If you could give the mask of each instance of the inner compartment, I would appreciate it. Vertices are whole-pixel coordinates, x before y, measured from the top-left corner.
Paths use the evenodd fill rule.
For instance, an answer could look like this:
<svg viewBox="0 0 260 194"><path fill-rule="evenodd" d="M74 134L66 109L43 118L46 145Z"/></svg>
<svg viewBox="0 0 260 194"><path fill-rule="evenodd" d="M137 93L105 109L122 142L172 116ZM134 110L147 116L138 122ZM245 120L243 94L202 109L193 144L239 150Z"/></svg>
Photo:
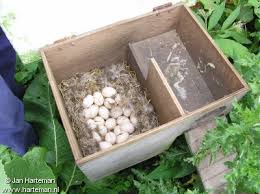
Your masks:
<svg viewBox="0 0 260 194"><path fill-rule="evenodd" d="M134 43L130 44L129 46L134 58L139 65L142 73L144 77L148 76L149 69L151 68L149 62L150 58L154 58L159 67L167 81L169 85L171 90L173 91L185 112L190 112L199 108L214 101L215 99L208 85L204 79L204 74L212 74L212 79L218 84L224 84L218 82L219 78L215 76L215 65L212 63L206 65L201 62L195 64L189 53L183 43L175 29L157 36ZM222 92L228 93L228 91L224 91Z"/></svg>

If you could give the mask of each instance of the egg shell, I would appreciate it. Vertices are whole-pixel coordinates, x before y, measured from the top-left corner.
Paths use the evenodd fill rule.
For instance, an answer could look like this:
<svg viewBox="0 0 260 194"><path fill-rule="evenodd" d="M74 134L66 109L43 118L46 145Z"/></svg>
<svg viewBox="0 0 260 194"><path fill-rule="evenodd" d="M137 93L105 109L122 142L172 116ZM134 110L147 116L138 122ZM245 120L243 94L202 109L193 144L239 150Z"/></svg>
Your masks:
<svg viewBox="0 0 260 194"><path fill-rule="evenodd" d="M101 137L97 132L93 131L92 133L93 139L94 139L98 142L102 141L102 138Z"/></svg>
<svg viewBox="0 0 260 194"><path fill-rule="evenodd" d="M100 142L99 141L99 146L101 150L105 150L113 146L112 145L112 144L108 142L104 141Z"/></svg>
<svg viewBox="0 0 260 194"><path fill-rule="evenodd" d="M131 123L135 126L138 124L138 121L137 117L133 114L131 114L130 119Z"/></svg>
<svg viewBox="0 0 260 194"><path fill-rule="evenodd" d="M114 134L117 135L121 134L122 131L121 130L120 126L118 125L114 127Z"/></svg>
<svg viewBox="0 0 260 194"><path fill-rule="evenodd" d="M88 108L94 103L94 99L92 95L87 95L83 100L83 106L84 108Z"/></svg>
<svg viewBox="0 0 260 194"><path fill-rule="evenodd" d="M86 119L93 118L97 116L99 109L100 108L96 105L91 105L88 109L84 109L83 112L84 115Z"/></svg>
<svg viewBox="0 0 260 194"><path fill-rule="evenodd" d="M117 118L123 114L123 111L121 107L117 106L112 108L110 113L111 117L116 118Z"/></svg>
<svg viewBox="0 0 260 194"><path fill-rule="evenodd" d="M111 87L105 87L104 89L103 87L102 94L103 96L108 98L113 96L117 94L115 93L117 93L115 89Z"/></svg>
<svg viewBox="0 0 260 194"><path fill-rule="evenodd" d="M117 119L117 124L120 125L126 122L130 123L129 117L128 119L126 116L119 116Z"/></svg>
<svg viewBox="0 0 260 194"><path fill-rule="evenodd" d="M108 132L105 137L106 142L108 142L112 144L115 144L116 142L116 135L112 132Z"/></svg>
<svg viewBox="0 0 260 194"><path fill-rule="evenodd" d="M104 106L109 109L111 109L114 104L115 104L115 100L111 98L106 98L104 101Z"/></svg>
<svg viewBox="0 0 260 194"><path fill-rule="evenodd" d="M101 116L98 116L94 118L95 123L98 125L104 125L105 123L104 117L103 119Z"/></svg>
<svg viewBox="0 0 260 194"><path fill-rule="evenodd" d="M99 133L101 136L105 136L106 135L108 131L107 127L103 126L98 126L99 128Z"/></svg>
<svg viewBox="0 0 260 194"><path fill-rule="evenodd" d="M92 119L88 119L87 122L87 127L92 130L94 130L98 127L97 126L96 122Z"/></svg>
<svg viewBox="0 0 260 194"><path fill-rule="evenodd" d="M99 106L102 106L104 102L104 98L102 94L100 92L96 92L93 94L94 102L95 104Z"/></svg>
<svg viewBox="0 0 260 194"><path fill-rule="evenodd" d="M99 109L99 113L98 111L99 116L106 120L107 119L109 118L109 114L110 114L109 110L104 106L101 106Z"/></svg>
<svg viewBox="0 0 260 194"><path fill-rule="evenodd" d="M129 139L129 134L127 132L123 132L123 133L117 136L116 141L117 144L122 143L126 141L127 141L128 137Z"/></svg>
<svg viewBox="0 0 260 194"><path fill-rule="evenodd" d="M125 107L122 109L123 111L124 116L129 117L130 116L132 112L131 108Z"/></svg>
<svg viewBox="0 0 260 194"><path fill-rule="evenodd" d="M130 134L134 132L134 127L132 123L122 123L124 124L120 125L121 131L124 131Z"/></svg>
<svg viewBox="0 0 260 194"><path fill-rule="evenodd" d="M109 130L114 128L116 125L116 120L114 118L110 118L106 120L105 125L107 128L108 130L109 128Z"/></svg>

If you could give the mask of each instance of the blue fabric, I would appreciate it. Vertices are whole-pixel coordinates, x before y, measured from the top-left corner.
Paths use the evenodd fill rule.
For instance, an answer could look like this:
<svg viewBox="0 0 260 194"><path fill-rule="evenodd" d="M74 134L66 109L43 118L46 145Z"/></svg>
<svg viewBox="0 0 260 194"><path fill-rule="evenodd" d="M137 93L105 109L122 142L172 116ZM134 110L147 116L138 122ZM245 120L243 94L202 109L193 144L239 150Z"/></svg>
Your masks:
<svg viewBox="0 0 260 194"><path fill-rule="evenodd" d="M31 146L37 142L36 134L28 123L24 119L24 107L22 102L14 95L20 93L20 88L16 83L14 79L16 58L16 54L13 48L4 33L0 26L0 143L9 147L14 151L20 154L24 154L28 149Z"/></svg>

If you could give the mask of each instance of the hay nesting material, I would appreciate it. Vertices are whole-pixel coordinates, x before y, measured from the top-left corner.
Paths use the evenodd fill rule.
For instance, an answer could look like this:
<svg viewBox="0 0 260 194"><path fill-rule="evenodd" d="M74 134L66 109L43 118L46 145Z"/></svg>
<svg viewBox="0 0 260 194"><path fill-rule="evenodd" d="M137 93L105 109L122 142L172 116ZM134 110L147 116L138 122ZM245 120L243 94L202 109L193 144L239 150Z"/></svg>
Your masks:
<svg viewBox="0 0 260 194"><path fill-rule="evenodd" d="M133 135L136 135L158 126L158 118L148 98L148 93L142 87L138 81L135 73L131 71L129 66L125 64L116 64L118 65L113 65L103 68L97 68L85 73L78 73L69 79L63 81L59 84L59 88L65 101L65 105L71 121L73 129L75 132L84 156L97 152L99 150L98 145L92 137L92 131L87 127L85 119L82 114L83 109L82 102L84 97L97 91L101 91L103 87L109 86L115 88L118 93L122 96L122 102L123 106L128 106L132 107L140 123L136 127Z"/></svg>

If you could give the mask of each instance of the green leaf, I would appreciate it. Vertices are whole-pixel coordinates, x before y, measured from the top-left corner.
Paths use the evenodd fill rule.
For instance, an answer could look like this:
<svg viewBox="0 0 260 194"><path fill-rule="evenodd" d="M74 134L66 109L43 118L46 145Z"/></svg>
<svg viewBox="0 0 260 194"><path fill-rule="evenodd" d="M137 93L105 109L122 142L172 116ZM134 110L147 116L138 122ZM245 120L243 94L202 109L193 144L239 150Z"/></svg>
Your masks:
<svg viewBox="0 0 260 194"><path fill-rule="evenodd" d="M200 4L201 2L202 4L204 8L204 9L209 10L213 10L216 6L216 5L213 1L209 0L211 1L207 0L199 0Z"/></svg>
<svg viewBox="0 0 260 194"><path fill-rule="evenodd" d="M258 0L248 0L248 4L247 2L248 5L258 8L256 7L260 7L260 1Z"/></svg>
<svg viewBox="0 0 260 194"><path fill-rule="evenodd" d="M26 92L24 97L25 113L26 119L33 124L34 128L37 129L39 136L39 144L44 147L48 148L48 158L52 158L53 164L56 168L57 167L67 161L72 160L71 150L70 149L65 132L58 120L59 118L54 99L47 79L46 74L41 73L35 78L28 88Z"/></svg>
<svg viewBox="0 0 260 194"><path fill-rule="evenodd" d="M223 14L225 7L225 0L224 2L217 6L215 10L213 12L209 19L208 28L209 31L213 29L218 23L220 19Z"/></svg>
<svg viewBox="0 0 260 194"><path fill-rule="evenodd" d="M257 31L260 31L260 19L256 19L255 22L255 24L254 25Z"/></svg>
<svg viewBox="0 0 260 194"><path fill-rule="evenodd" d="M230 30L225 30L224 34L220 34L217 36L223 38L227 38L231 37L239 43L244 44L249 44L253 43L247 38L247 36L246 32L245 32L241 30L239 31L235 29L228 29Z"/></svg>
<svg viewBox="0 0 260 194"><path fill-rule="evenodd" d="M94 183L86 179L84 180L86 184L84 190L85 188L86 193L97 194L118 194L118 192L114 191L112 191L114 190L106 187L105 186L107 185L103 185L102 182L103 181L99 181Z"/></svg>
<svg viewBox="0 0 260 194"><path fill-rule="evenodd" d="M17 157L18 157L18 155L7 147L3 145L0 145L0 159L2 162L4 164L11 161L12 160Z"/></svg>
<svg viewBox="0 0 260 194"><path fill-rule="evenodd" d="M5 180L8 180L8 177L5 172L3 162L2 164L2 160L0 160L0 184L1 182L0 187L0 193L4 193L11 194L11 192L7 192L9 190L11 190L10 184L7 184L9 183ZM6 192L4 192L5 189Z"/></svg>
<svg viewBox="0 0 260 194"><path fill-rule="evenodd" d="M229 16L224 22L222 26L221 30L225 30L226 29L231 25L232 25L235 20L236 20L240 13L240 6L238 6Z"/></svg>
<svg viewBox="0 0 260 194"><path fill-rule="evenodd" d="M31 151L27 152L23 157L25 159L30 160L34 161L32 160L39 161L45 161L46 157L47 150L45 149L47 148L39 147L34 147Z"/></svg>
<svg viewBox="0 0 260 194"><path fill-rule="evenodd" d="M194 172L195 168L194 166L188 163L184 162L183 163L179 163L174 165L175 166L169 166L164 164L160 165L149 174L148 176L153 179L165 179L172 178L176 179L177 178L181 178L186 176Z"/></svg>
<svg viewBox="0 0 260 194"><path fill-rule="evenodd" d="M233 40L227 39L215 39L215 41L217 44L222 50L227 57L231 57L233 60L237 59L246 55L249 55L249 52L247 48Z"/></svg>
<svg viewBox="0 0 260 194"><path fill-rule="evenodd" d="M238 42L242 44L251 44L252 42L247 38L246 33L244 33L236 31L231 31L231 37L232 37Z"/></svg>
<svg viewBox="0 0 260 194"><path fill-rule="evenodd" d="M86 177L85 176L78 168L76 164L73 162L68 162L64 164L63 167L61 174L61 178L65 181L66 185L66 189L65 192L67 192L71 186L78 185L82 184L82 183Z"/></svg>
<svg viewBox="0 0 260 194"><path fill-rule="evenodd" d="M13 189L18 188L20 189L25 188L40 188L45 190L46 191L48 189L52 189L50 193L56 194L55 190L53 189L57 188L56 180L54 175L51 169L46 163L46 162L41 159L43 158L37 154L42 154L40 150L40 153L38 148L36 148L37 150L32 149L32 150L27 153L27 155L22 158L18 158L14 159L8 163L5 164L5 171L7 175L10 179L14 181L15 179L20 182L19 183L11 182L11 184L10 184ZM42 183L38 181L38 182L35 181L36 179L46 181L48 181L48 183ZM31 158L38 158L38 160L33 159ZM19 193L17 190L16 192L12 192L15 193ZM27 182L31 180L32 182ZM28 193L33 193L32 191ZM38 192L41 193L45 193L43 192Z"/></svg>
<svg viewBox="0 0 260 194"><path fill-rule="evenodd" d="M206 26L206 25L202 18L201 19L201 15L200 17L197 13L193 12L193 13L196 17L201 25L206 29L207 29Z"/></svg>
<svg viewBox="0 0 260 194"><path fill-rule="evenodd" d="M252 8L248 6L243 6L240 11L240 15L239 15L238 19L243 22L248 23L254 19L254 12Z"/></svg>

